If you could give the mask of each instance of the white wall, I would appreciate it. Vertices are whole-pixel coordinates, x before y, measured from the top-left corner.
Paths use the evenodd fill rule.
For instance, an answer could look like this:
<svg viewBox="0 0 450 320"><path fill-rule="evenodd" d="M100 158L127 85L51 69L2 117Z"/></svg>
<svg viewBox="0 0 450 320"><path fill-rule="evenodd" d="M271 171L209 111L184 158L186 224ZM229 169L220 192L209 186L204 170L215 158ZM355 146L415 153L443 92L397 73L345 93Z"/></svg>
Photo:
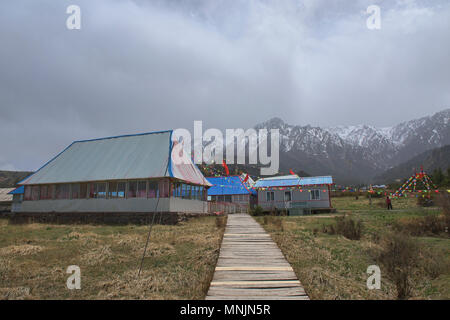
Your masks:
<svg viewBox="0 0 450 320"><path fill-rule="evenodd" d="M330 208L329 195L329 191L327 186L321 186L323 187L318 187L302 188L303 192L302 192L297 188L281 190L258 190L258 205L265 209L269 209L273 207L281 209L293 207L318 208ZM308 189L320 189L320 200L310 200L310 193ZM286 203L284 200L284 193L287 191L291 191L291 203ZM267 202L266 193L269 192L274 192L274 202ZM324 189L327 192L323 192Z"/></svg>
<svg viewBox="0 0 450 320"><path fill-rule="evenodd" d="M75 199L71 200L67 199L63 200L49 200L27 201L23 201L20 211L23 212L109 212L151 212L155 211L156 205L156 199L136 198L131 199ZM158 207L158 211L169 211L169 198L161 198Z"/></svg>
<svg viewBox="0 0 450 320"><path fill-rule="evenodd" d="M130 199L97 199L49 200L27 201L23 201L19 211L24 212L155 212L157 199L136 198ZM198 213L207 213L207 202L203 201L177 198L160 198L156 212L175 212Z"/></svg>

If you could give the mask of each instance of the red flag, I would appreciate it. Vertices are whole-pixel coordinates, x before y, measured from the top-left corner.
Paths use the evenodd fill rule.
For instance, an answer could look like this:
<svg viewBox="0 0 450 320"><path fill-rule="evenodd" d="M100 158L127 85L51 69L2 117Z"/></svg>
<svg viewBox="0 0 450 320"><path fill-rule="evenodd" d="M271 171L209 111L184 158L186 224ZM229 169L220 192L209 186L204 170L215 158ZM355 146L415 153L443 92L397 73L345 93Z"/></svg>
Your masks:
<svg viewBox="0 0 450 320"><path fill-rule="evenodd" d="M249 180L249 176L247 173L246 176L243 181L243 183L247 182L248 178Z"/></svg>
<svg viewBox="0 0 450 320"><path fill-rule="evenodd" d="M224 167L226 175L228 176L229 174L229 170L227 165L224 159L223 162L222 166Z"/></svg>
<svg viewBox="0 0 450 320"><path fill-rule="evenodd" d="M291 175L295 175L295 174L292 170L291 168L289 171Z"/></svg>

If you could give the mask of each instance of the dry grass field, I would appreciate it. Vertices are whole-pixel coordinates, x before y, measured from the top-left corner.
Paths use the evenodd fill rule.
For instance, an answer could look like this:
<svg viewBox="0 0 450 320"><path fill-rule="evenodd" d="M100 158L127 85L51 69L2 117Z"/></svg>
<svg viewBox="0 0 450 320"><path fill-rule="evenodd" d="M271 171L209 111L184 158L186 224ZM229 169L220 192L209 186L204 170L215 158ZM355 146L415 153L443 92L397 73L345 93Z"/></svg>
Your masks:
<svg viewBox="0 0 450 320"><path fill-rule="evenodd" d="M393 200L394 211L388 211L377 204L384 199L374 199L371 206L366 198L343 197L333 199L333 206L339 210L336 214L289 217L257 217L257 219L271 235L293 267L311 299L398 299L400 294L398 288L409 299L450 299L450 239L442 208L436 207L423 208L417 206L415 198ZM381 270L381 290L368 290L366 284L368 276L366 272L369 265L379 265Z"/></svg>
<svg viewBox="0 0 450 320"><path fill-rule="evenodd" d="M0 219L0 299L202 299L206 294L217 261L224 224L212 217L205 217L190 220L175 226L154 225L151 239L144 262L141 277L136 277L144 247L149 226L48 225L44 224L10 225L6 219ZM68 290L65 282L69 276L66 272L68 265L78 265L81 270L81 290Z"/></svg>

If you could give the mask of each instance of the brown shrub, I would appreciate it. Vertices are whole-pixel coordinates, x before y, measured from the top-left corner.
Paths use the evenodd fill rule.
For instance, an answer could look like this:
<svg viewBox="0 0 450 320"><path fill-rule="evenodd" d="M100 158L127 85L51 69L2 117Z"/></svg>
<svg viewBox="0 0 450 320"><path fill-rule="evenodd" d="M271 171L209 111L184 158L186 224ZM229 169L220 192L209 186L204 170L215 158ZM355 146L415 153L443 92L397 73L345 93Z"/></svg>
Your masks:
<svg viewBox="0 0 450 320"><path fill-rule="evenodd" d="M435 279L441 275L446 273L449 271L450 267L445 258L445 254L441 252L437 251L432 251L425 248L421 250L420 255L421 266L424 273L432 279Z"/></svg>
<svg viewBox="0 0 450 320"><path fill-rule="evenodd" d="M398 299L405 299L410 297L412 288L411 279L418 262L419 246L411 237L403 233L389 233L382 239L382 250L376 255L376 260L383 265L388 275L396 285Z"/></svg>
<svg viewBox="0 0 450 320"><path fill-rule="evenodd" d="M447 229L446 232L449 232L450 226L450 194L446 193L448 194L440 194L437 198L437 204L442 208L442 212L445 225Z"/></svg>
<svg viewBox="0 0 450 320"><path fill-rule="evenodd" d="M218 229L222 229L225 228L227 221L227 216L221 215L220 216L216 216L216 218L215 222L216 226Z"/></svg>
<svg viewBox="0 0 450 320"><path fill-rule="evenodd" d="M357 222L350 217L346 217L345 215L341 217L336 217L336 223L333 225L324 225L322 231L329 234L338 234L343 236L351 240L360 240L362 234L363 228L362 222L358 220Z"/></svg>
<svg viewBox="0 0 450 320"><path fill-rule="evenodd" d="M437 235L443 233L446 229L445 221L444 217L439 216L435 215L428 215L424 217L419 217L408 219L404 219L396 221L393 225L394 230L407 233L414 236L421 236L431 234Z"/></svg>
<svg viewBox="0 0 450 320"><path fill-rule="evenodd" d="M284 230L284 227L283 222L281 218L277 216L264 216L264 224L266 225L271 224L274 226L278 229L282 231Z"/></svg>
<svg viewBox="0 0 450 320"><path fill-rule="evenodd" d="M264 211L262 207L258 205L256 206L249 211L250 215L255 216L260 216L264 214Z"/></svg>

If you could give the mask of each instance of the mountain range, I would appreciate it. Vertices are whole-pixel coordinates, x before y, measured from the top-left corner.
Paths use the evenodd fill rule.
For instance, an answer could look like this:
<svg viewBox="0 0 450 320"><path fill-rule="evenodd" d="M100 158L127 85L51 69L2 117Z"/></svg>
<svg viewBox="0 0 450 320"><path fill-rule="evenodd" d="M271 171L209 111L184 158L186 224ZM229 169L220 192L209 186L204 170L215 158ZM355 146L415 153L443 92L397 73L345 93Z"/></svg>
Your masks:
<svg viewBox="0 0 450 320"><path fill-rule="evenodd" d="M336 182L344 184L368 183L373 181L375 177L379 176L385 171L403 163L428 150L450 145L450 108L432 115L409 121L390 127L379 127L364 125L325 127L304 126L287 124L278 117L256 125L254 129L279 129L280 135L280 170L285 171L291 169L305 171L312 175L323 175L330 174L335 177Z"/></svg>
<svg viewBox="0 0 450 320"><path fill-rule="evenodd" d="M409 121L390 127L379 127L364 125L325 127L305 126L287 124L279 118L274 118L256 125L254 129L279 129L280 135L280 173L288 174L290 170L307 175L332 175L337 184L386 183L405 178L413 173L414 168L419 168L421 164L429 172L439 167L445 171L450 164L450 108L432 115ZM0 187L14 186L17 182L27 176L30 172L0 172ZM233 172L245 171L256 175L259 170L259 165L238 165L232 167Z"/></svg>

